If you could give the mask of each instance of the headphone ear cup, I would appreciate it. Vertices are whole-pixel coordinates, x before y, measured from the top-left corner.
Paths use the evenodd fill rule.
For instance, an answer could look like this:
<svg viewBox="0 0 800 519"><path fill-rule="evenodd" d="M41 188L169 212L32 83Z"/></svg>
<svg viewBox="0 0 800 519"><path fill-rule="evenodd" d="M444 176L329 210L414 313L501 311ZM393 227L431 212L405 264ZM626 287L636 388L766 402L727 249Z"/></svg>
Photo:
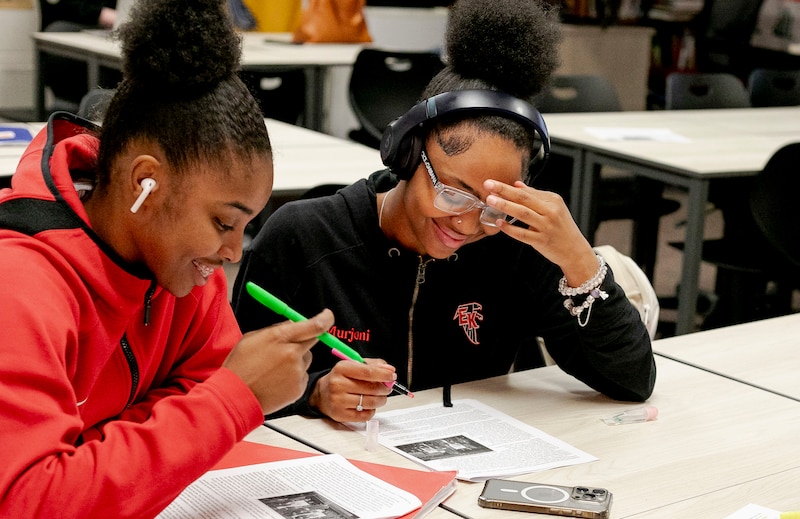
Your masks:
<svg viewBox="0 0 800 519"><path fill-rule="evenodd" d="M393 173L401 180L409 180L412 176L418 165L421 159L420 155L422 150L422 145L423 141L417 132L407 136L403 141L398 144L398 149L394 164L390 167Z"/></svg>
<svg viewBox="0 0 800 519"><path fill-rule="evenodd" d="M382 136L380 144L380 151L381 159L384 165L390 168L396 162L397 150L397 146L394 129L395 120L387 126Z"/></svg>
<svg viewBox="0 0 800 519"><path fill-rule="evenodd" d="M524 180L527 186L535 187L534 183L543 171L548 161L548 154L545 150L544 143L537 137L536 141L539 145L537 152L531 159L526 177Z"/></svg>
<svg viewBox="0 0 800 519"><path fill-rule="evenodd" d="M389 124L383 134L380 146L381 157L383 164L389 168L393 174L401 180L409 180L418 164L422 147L422 139L418 136L420 131L403 131L403 116Z"/></svg>

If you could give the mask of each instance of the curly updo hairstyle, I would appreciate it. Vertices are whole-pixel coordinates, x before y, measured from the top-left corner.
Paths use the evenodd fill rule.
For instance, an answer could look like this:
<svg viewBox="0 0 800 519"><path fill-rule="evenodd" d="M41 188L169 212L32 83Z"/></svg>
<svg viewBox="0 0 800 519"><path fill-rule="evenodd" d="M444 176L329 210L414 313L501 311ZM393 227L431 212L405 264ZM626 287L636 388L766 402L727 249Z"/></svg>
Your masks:
<svg viewBox="0 0 800 519"><path fill-rule="evenodd" d="M559 16L556 9L540 0L459 0L451 7L445 37L445 68L431 80L423 93L424 99L445 92L472 89L498 90L528 102L541 91L559 64L558 50L561 37ZM445 117L432 128L445 152L452 155L465 149L470 143L454 137L448 130L465 121L481 130L492 132L513 141L520 149L533 149L535 137L530 130L507 118L496 116L471 117L467 116Z"/></svg>
<svg viewBox="0 0 800 519"><path fill-rule="evenodd" d="M224 171L232 159L245 160L261 156L271 156L271 145L261 112L256 101L237 75L241 50L241 43L222 0L137 0L129 21L118 30L123 56L123 80L118 86L103 120L100 137L98 186L108 183L113 161L132 139L143 138L158 144L177 173L185 177L192 172L191 164L211 164Z"/></svg>

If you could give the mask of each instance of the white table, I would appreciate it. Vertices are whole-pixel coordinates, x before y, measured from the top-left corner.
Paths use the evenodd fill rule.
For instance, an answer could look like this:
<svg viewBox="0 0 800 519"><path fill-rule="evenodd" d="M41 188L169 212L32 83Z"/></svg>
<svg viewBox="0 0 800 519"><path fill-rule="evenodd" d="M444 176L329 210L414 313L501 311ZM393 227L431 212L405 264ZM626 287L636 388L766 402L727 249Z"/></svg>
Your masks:
<svg viewBox="0 0 800 519"><path fill-rule="evenodd" d="M349 184L367 176L376 170L384 168L377 150L360 144L279 121L268 119L266 122L273 150L274 171L273 194L290 197L295 196L312 187L322 184ZM0 177L7 177L12 175L26 146L0 146ZM43 127L43 123L9 123L4 126L22 126L30 129L34 135Z"/></svg>
<svg viewBox="0 0 800 519"><path fill-rule="evenodd" d="M683 337L665 339L654 342L654 350L657 354L713 372L795 400L800 401L800 377L797 372L800 367L800 313L700 332Z"/></svg>
<svg viewBox="0 0 800 519"><path fill-rule="evenodd" d="M545 119L555 152L566 154L574 158L571 207L581 229L587 233L593 209L592 202L596 166L605 165L629 171L634 174L651 178L688 190L688 209L676 332L681 334L693 331L701 257L705 211L708 198L709 182L714 179L752 176L760 172L772 154L785 144L800 141L800 107L705 110L562 114L546 114ZM634 136L621 140L610 140L590 133L586 128L601 128L607 132L617 128L645 130L650 129L663 129L688 140L679 142L639 139Z"/></svg>
<svg viewBox="0 0 800 519"><path fill-rule="evenodd" d="M280 71L289 68L303 68L306 72L306 123L310 129L324 130L325 111L326 79L328 68L339 66L351 66L363 45L359 44L293 44L287 41L286 34L254 33L243 33L241 64L242 69L256 71ZM74 59L86 62L88 67L88 90L99 84L99 68L104 67L121 70L121 52L119 42L97 31L85 31L69 33L39 32L33 34L38 61L41 61L41 54L45 53ZM44 84L40 73L37 81L36 114L39 119L44 118Z"/></svg>
<svg viewBox="0 0 800 519"><path fill-rule="evenodd" d="M274 171L273 194L295 195L319 184L350 184L369 175L373 172L384 168L378 151L365 145L275 120L267 119L267 125L273 149Z"/></svg>
<svg viewBox="0 0 800 519"><path fill-rule="evenodd" d="M554 366L453 386L452 399L475 398L599 458L593 462L512 477L519 480L564 485L588 485L608 488L614 495L612 518L724 517L752 502L786 512L800 507L796 493L787 490L800 472L800 442L796 441L800 423L800 404L796 401L673 360L656 357L659 372L655 392L648 404L659 408L657 421L619 426L605 426L600 417L639 405L605 399ZM381 446L378 452L366 451L363 436L329 420L290 416L269 422L327 449L350 458L405 466L410 461ZM483 484L460 482L457 491L444 504L469 518L527 518L530 514L482 509L476 503ZM399 396L391 398L385 410L441 402L441 390L418 391L414 400ZM670 340L676 342L692 337L688 335ZM786 371L793 372L797 368L787 365Z"/></svg>

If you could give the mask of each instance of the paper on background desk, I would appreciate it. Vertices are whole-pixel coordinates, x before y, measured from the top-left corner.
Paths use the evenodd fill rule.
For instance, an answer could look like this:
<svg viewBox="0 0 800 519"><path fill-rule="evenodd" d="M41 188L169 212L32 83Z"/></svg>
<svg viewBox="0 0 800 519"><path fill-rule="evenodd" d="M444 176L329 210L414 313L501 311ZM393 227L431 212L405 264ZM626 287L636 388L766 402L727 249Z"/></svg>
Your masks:
<svg viewBox="0 0 800 519"><path fill-rule="evenodd" d="M379 422L379 443L422 465L434 470L456 470L458 479L469 481L483 481L490 478L505 477L593 461L597 458L478 401L465 399L454 401L451 408L436 404L378 413L374 416ZM365 425L361 423L348 423L352 429L365 433Z"/></svg>
<svg viewBox="0 0 800 519"><path fill-rule="evenodd" d="M625 127L585 127L584 131L599 139L609 141L646 141L669 142L692 142L689 138L676 133L668 128L647 128Z"/></svg>

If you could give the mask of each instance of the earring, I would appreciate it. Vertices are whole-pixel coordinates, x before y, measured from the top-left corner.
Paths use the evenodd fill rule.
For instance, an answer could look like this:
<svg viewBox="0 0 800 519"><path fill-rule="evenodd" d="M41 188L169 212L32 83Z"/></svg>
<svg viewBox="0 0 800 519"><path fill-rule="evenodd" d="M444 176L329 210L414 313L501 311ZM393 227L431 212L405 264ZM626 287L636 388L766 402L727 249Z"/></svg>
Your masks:
<svg viewBox="0 0 800 519"><path fill-rule="evenodd" d="M461 224L462 222L461 218L460 220L459 218L457 221L458 224Z"/></svg>
<svg viewBox="0 0 800 519"><path fill-rule="evenodd" d="M146 178L141 181L142 192L139 195L130 209L131 213L136 213L149 195L156 185L156 181L151 178Z"/></svg>

